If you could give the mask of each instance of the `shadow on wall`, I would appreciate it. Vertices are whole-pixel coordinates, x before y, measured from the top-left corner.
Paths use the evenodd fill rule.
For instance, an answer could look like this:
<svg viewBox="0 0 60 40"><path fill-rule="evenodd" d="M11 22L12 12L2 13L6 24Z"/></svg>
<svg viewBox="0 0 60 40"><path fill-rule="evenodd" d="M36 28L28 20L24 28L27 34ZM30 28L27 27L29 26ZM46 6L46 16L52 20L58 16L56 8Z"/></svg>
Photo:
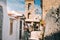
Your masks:
<svg viewBox="0 0 60 40"><path fill-rule="evenodd" d="M45 18L46 24L45 34L45 38L43 39L48 40L60 40L60 5L59 7L55 9L52 7L48 13L47 13Z"/></svg>
<svg viewBox="0 0 60 40"><path fill-rule="evenodd" d="M51 36L47 36L46 35L45 40L60 40L60 30L59 32L49 35Z"/></svg>

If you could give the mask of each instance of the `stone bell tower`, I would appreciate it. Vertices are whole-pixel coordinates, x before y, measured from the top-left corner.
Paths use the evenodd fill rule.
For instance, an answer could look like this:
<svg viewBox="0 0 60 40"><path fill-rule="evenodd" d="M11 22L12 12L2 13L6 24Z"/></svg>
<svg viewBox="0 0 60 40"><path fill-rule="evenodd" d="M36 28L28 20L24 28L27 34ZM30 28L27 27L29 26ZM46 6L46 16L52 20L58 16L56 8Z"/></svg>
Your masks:
<svg viewBox="0 0 60 40"><path fill-rule="evenodd" d="M25 15L26 19L31 19L33 17L34 13L34 0L25 0Z"/></svg>

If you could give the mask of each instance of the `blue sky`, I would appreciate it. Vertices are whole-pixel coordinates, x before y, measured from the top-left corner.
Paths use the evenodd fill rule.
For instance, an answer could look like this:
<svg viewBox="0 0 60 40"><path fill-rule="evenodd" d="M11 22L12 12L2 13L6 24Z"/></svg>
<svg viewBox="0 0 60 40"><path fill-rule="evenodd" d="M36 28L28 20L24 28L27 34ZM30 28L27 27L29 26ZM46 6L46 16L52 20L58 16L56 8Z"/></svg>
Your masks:
<svg viewBox="0 0 60 40"><path fill-rule="evenodd" d="M25 11L25 0L7 0L7 9L11 11ZM35 0L35 8L40 8L40 4L41 4L40 0Z"/></svg>

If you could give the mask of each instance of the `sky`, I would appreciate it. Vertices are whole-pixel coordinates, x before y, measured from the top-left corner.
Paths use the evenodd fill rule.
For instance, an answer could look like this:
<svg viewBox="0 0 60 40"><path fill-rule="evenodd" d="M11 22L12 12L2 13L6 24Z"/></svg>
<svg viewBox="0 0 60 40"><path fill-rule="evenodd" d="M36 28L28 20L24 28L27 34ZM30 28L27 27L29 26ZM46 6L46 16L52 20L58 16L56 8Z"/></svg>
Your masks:
<svg viewBox="0 0 60 40"><path fill-rule="evenodd" d="M25 10L25 0L7 0L7 10L10 11L19 11L24 12ZM40 0L36 0L34 1L35 3L34 4L36 9L39 9L39 7L41 12L40 4L41 4Z"/></svg>

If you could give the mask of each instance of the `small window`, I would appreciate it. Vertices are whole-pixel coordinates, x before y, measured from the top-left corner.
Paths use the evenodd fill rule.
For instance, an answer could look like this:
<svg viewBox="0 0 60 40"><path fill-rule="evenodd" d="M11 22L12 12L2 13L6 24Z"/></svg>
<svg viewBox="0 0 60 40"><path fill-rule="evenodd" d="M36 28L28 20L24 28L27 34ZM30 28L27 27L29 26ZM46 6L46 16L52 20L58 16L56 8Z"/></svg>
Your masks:
<svg viewBox="0 0 60 40"><path fill-rule="evenodd" d="M39 31L39 24L37 24L36 21L33 25L34 29L34 31Z"/></svg>
<svg viewBox="0 0 60 40"><path fill-rule="evenodd" d="M0 13L3 13L3 9L1 5L0 8Z"/></svg>
<svg viewBox="0 0 60 40"><path fill-rule="evenodd" d="M28 13L28 20L30 17L30 13Z"/></svg>
<svg viewBox="0 0 60 40"><path fill-rule="evenodd" d="M10 36L13 32L13 19L10 18Z"/></svg>
<svg viewBox="0 0 60 40"><path fill-rule="evenodd" d="M32 9L31 8L31 3L29 3L28 6L28 10Z"/></svg>

